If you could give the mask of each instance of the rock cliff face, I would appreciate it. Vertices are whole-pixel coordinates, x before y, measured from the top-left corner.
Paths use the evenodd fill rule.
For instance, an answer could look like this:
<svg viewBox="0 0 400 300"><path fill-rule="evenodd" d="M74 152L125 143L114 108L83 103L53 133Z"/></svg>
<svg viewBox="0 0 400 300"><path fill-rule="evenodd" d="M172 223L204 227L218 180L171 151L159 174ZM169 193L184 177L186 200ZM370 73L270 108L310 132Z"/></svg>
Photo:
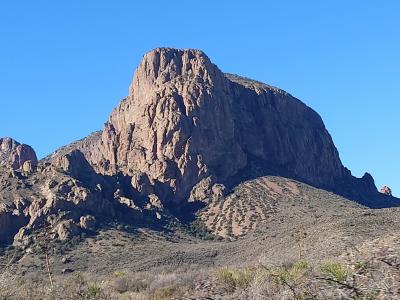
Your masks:
<svg viewBox="0 0 400 300"><path fill-rule="evenodd" d="M30 161L30 165L36 166L38 161L34 150L30 146L23 144L21 144L14 140L10 138L0 138L0 165L10 167L13 169L20 169L23 167L24 163Z"/></svg>
<svg viewBox="0 0 400 300"><path fill-rule="evenodd" d="M0 166L0 245L13 243L20 246L26 246L35 241L33 236L47 234L46 238L64 240L68 239L83 232L96 230L96 221L103 222L110 219L117 219L122 222L126 218L133 222L141 222L145 217L149 219L149 225L156 215L157 210L152 203L141 203L142 207L137 206L135 201L126 194L126 189L117 184L113 178L108 178L95 173L81 152L76 149L67 154L58 156L57 160L52 163L40 162L38 166L30 172L23 170L13 170L8 167Z"/></svg>
<svg viewBox="0 0 400 300"><path fill-rule="evenodd" d="M238 76L222 73L202 51L159 48L146 54L136 72L127 97L113 111L103 130L62 148L38 163L35 153L32 148L8 138L0 138L0 243L28 244L32 231L43 232L42 228L46 225L52 238L67 239L83 231L92 230L105 219L151 222L159 225L170 216L168 211L185 207L189 201L219 202L231 188L244 180L269 175L285 176L330 190L372 207L400 206L399 199L378 193L371 175L367 173L361 178L355 178L342 164L334 144L319 115L300 101L282 90Z"/></svg>
<svg viewBox="0 0 400 300"><path fill-rule="evenodd" d="M273 173L293 177L319 187L336 190L349 185L367 186L368 192L377 193L373 181L355 180L342 165L334 144L319 115L300 101L282 90L241 77L222 73L203 52L196 50L179 50L161 47L146 54L136 72L127 96L112 113L103 131L77 145L97 172L112 175L119 172L129 176L139 176L165 201L185 201L208 193L198 191L199 185L210 191L215 183L229 184L231 179L247 172L251 176L253 169L257 168L263 173ZM132 180L133 188L138 189L138 183Z"/></svg>

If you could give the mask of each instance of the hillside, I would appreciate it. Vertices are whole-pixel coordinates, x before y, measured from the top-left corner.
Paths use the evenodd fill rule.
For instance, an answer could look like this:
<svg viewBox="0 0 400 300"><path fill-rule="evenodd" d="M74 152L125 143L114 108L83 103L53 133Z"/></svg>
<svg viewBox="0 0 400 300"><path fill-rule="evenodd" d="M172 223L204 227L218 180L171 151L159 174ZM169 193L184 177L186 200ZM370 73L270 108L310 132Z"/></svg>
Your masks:
<svg viewBox="0 0 400 300"><path fill-rule="evenodd" d="M8 138L0 139L0 299L266 299L340 299L377 296L397 297L398 263L399 199L378 191L370 173L356 179L342 163L337 150L320 116L312 109L285 91L244 77L223 73L201 50L158 48L145 54L136 71L128 94L112 112L103 129L58 150L38 162L32 147ZM378 271L387 274L383 281L374 279ZM362 275L359 263L365 264Z"/></svg>
<svg viewBox="0 0 400 300"><path fill-rule="evenodd" d="M166 227L158 229L118 222L111 222L100 228L96 234L91 233L81 234L70 240L59 242L43 238L44 243L50 242L48 248L53 277L58 286L62 286L77 274L82 274L89 282L96 283L106 292L118 297L124 296L107 285L113 282L115 273L125 274L126 280L135 280L136 276L156 281L155 274L175 274L171 284L183 285L189 289L188 295L223 295L224 299L244 299L233 291L226 290L226 285L217 278L218 271L225 266L241 269L247 266L257 266L264 264L275 266L302 261L306 261L317 267L327 262L340 262L344 265L354 265L360 259L367 261L377 257L382 260L398 261L397 236L400 229L400 210L395 208L372 210L328 192L289 179L278 177L265 177L240 184L226 199L221 199L220 205L212 203L198 213L212 233L230 238L222 239L205 234L197 227L192 227L173 222ZM26 289L38 280L44 284L48 281L43 242L39 241L22 252L16 248L7 250L1 259L1 264L7 263L10 258L14 257L9 270L20 279ZM203 281L214 286L209 290L201 288L198 281ZM238 199L238 203L231 204L233 199ZM146 287L141 293L146 296Z"/></svg>

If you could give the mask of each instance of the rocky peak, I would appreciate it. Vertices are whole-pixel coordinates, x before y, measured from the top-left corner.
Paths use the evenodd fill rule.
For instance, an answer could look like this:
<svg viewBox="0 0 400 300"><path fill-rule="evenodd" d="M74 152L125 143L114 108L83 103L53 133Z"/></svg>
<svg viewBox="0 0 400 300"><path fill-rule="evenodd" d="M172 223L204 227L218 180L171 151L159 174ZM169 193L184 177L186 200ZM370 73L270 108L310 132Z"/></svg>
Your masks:
<svg viewBox="0 0 400 300"><path fill-rule="evenodd" d="M391 188L387 186L383 186L380 190L380 194L381 193L385 195L392 196L392 192Z"/></svg>
<svg viewBox="0 0 400 300"><path fill-rule="evenodd" d="M35 151L29 146L25 144L21 144L13 139L8 137L3 137L5 138L0 138L0 165L9 167L15 170L18 169L22 169L25 162L25 168L27 168L27 165L33 166L37 166L37 157Z"/></svg>
<svg viewBox="0 0 400 300"><path fill-rule="evenodd" d="M166 48L161 48L150 52L145 55L135 74L128 97L113 111L102 135L102 151L105 155L95 162L102 172L114 172L118 170L131 175L137 171L145 173L157 184L168 187L163 190L179 198L187 196L190 190L199 180L212 174L209 168L215 166L221 179L227 178L245 166L246 158L235 137L232 111L230 107L229 84L224 75L208 58L203 52L196 50L178 50ZM107 169L102 166L112 166Z"/></svg>
<svg viewBox="0 0 400 300"><path fill-rule="evenodd" d="M145 54L135 73L134 78L129 90L129 95L135 94L141 98L145 96L139 93L147 88L158 88L167 82L172 81L174 82L177 79L192 80L196 78L202 82L211 82L215 80L215 76L219 71L217 67L211 63L210 59L201 51L192 49L186 50L180 50L169 48L158 48Z"/></svg>
<svg viewBox="0 0 400 300"><path fill-rule="evenodd" d="M74 145L73 149L79 149L96 172L106 175L120 174L132 178L132 188L142 195L148 191L155 194L163 201L195 201L196 195L207 197L212 194L212 187L216 184L230 185L245 177L254 177L272 174L295 178L309 184L359 198L362 193L377 193L372 177L354 178L342 164L337 150L319 115L299 100L284 91L256 81L235 75L222 73L201 50L158 48L145 54L136 71L127 96L113 111L103 130ZM133 180L140 173L141 182L146 182L145 187Z"/></svg>
<svg viewBox="0 0 400 300"><path fill-rule="evenodd" d="M332 139L319 115L299 100L280 89L236 75L223 74L202 51L160 48L147 53L138 67L127 96L112 112L102 131L96 132L84 139L62 148L40 162L37 172L32 172L38 161L32 148L8 138L0 139L0 190L0 243L24 244L29 233L49 225L53 234L65 240L83 230L92 230L105 219L131 220L143 220L162 223L171 211L178 211L191 201L215 202L225 198L228 191L245 181L270 175L284 176L335 192L373 207L399 206L398 199L381 195L377 191L372 176L366 173L362 178L355 178L342 164ZM271 183L279 192L282 188ZM261 181L260 189L266 184ZM3 165L15 170L7 170Z"/></svg>

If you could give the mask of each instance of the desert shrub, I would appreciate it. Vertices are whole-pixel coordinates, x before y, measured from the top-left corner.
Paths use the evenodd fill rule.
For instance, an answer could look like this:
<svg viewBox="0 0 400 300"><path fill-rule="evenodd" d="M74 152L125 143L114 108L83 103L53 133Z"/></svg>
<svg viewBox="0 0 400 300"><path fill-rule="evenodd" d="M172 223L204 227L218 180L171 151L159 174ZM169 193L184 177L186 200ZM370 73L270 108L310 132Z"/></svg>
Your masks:
<svg viewBox="0 0 400 300"><path fill-rule="evenodd" d="M67 299L82 300L86 299L97 300L107 300L110 298L108 294L99 284L87 281L85 277L80 273L76 273L67 279L57 278L56 282L57 284L55 289L52 293L53 297L57 299Z"/></svg>
<svg viewBox="0 0 400 300"><path fill-rule="evenodd" d="M127 275L125 272L121 271L115 271L113 274L113 275L115 278L122 277Z"/></svg>
<svg viewBox="0 0 400 300"><path fill-rule="evenodd" d="M346 268L341 265L341 264L333 262L332 262L324 264L321 269L323 273L331 277L335 280L341 283L343 283L346 281L348 273Z"/></svg>
<svg viewBox="0 0 400 300"><path fill-rule="evenodd" d="M123 272L119 273L115 272L114 274L114 278L111 279L111 281L110 285L113 291L115 291L119 293L124 293L128 291L137 293L141 292L145 290L149 287L149 284L148 279L137 275L127 275ZM115 276L116 273L117 273L117 276Z"/></svg>
<svg viewBox="0 0 400 300"><path fill-rule="evenodd" d="M304 261L298 261L296 262L273 267L262 265L257 270L252 283L250 291L254 299L267 299L272 298L281 299L279 298L288 299L312 299L313 295L309 285L312 274L312 268Z"/></svg>
<svg viewBox="0 0 400 300"><path fill-rule="evenodd" d="M249 286L252 281L254 277L254 270L250 268L246 268L242 270L240 270L228 267L224 267L224 268L219 269L217 273L217 278L231 290L233 290L237 288L245 288Z"/></svg>
<svg viewBox="0 0 400 300"><path fill-rule="evenodd" d="M183 296L188 289L184 287L180 286L171 286L169 287L165 287L155 291L151 294L150 295L149 299L152 300L168 300L174 298Z"/></svg>
<svg viewBox="0 0 400 300"><path fill-rule="evenodd" d="M102 290L100 286L96 284L89 284L87 288L87 295L89 299L100 299L102 294Z"/></svg>
<svg viewBox="0 0 400 300"><path fill-rule="evenodd" d="M189 232L196 237L205 240L213 240L215 239L215 235L212 234L205 225L200 219L197 219L190 224L189 228Z"/></svg>
<svg viewBox="0 0 400 300"><path fill-rule="evenodd" d="M184 273L172 273L160 274L154 277L149 285L147 291L149 292L150 298L154 300L170 299L173 297L179 297L183 295L187 291L191 290L197 280L197 273L189 272Z"/></svg>
<svg viewBox="0 0 400 300"><path fill-rule="evenodd" d="M113 290L119 293L123 293L127 292L129 288L129 284L128 280L124 277L118 277L114 279L111 284Z"/></svg>
<svg viewBox="0 0 400 300"><path fill-rule="evenodd" d="M8 271L4 271L4 272L0 274L0 299L10 299L13 295L18 289L18 285L16 285L16 276Z"/></svg>
<svg viewBox="0 0 400 300"><path fill-rule="evenodd" d="M136 292L140 292L145 290L149 287L149 283L146 279L142 278L134 278L130 280L129 279L129 283L128 290L131 291Z"/></svg>
<svg viewBox="0 0 400 300"><path fill-rule="evenodd" d="M369 269L368 263L363 261L357 261L355 264L355 271L359 274L366 274L368 271L368 267Z"/></svg>
<svg viewBox="0 0 400 300"><path fill-rule="evenodd" d="M302 282L307 278L307 273L310 269L308 264L304 261L298 261L293 264L285 265L277 267L271 269L269 274L277 283L282 284L288 284L296 286Z"/></svg>

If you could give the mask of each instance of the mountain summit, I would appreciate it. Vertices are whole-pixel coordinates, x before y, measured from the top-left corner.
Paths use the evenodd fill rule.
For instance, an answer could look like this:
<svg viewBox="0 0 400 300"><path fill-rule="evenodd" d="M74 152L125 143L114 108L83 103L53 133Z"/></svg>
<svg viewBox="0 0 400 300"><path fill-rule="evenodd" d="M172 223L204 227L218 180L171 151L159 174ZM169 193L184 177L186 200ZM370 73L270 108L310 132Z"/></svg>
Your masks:
<svg viewBox="0 0 400 300"><path fill-rule="evenodd" d="M214 184L219 183L229 186L244 178L270 174L281 175L294 178L315 186L331 190L366 204L373 205L372 198L378 194L371 175L367 174L361 179L354 178L342 164L337 150L319 115L299 100L282 90L239 76L222 73L201 50L180 50L168 48L158 48L145 54L137 69L127 97L114 110L101 133L76 145L96 171L105 175L121 174L132 177L132 187L141 194L156 193L164 202L180 202L189 200L206 200Z"/></svg>
<svg viewBox="0 0 400 300"><path fill-rule="evenodd" d="M29 246L32 233L44 234L40 229L46 226L52 237L67 240L83 231L91 232L106 219L121 222L142 222L142 224L158 226L170 218L184 219L200 206L205 206L203 221L216 214L213 205L225 199L234 206L239 203L233 191L238 187L246 189L245 181L255 182L263 187L263 192L284 197L288 191L299 196L304 183L336 193L370 207L387 207L400 205L399 199L378 192L370 175L366 174L360 179L356 178L342 165L336 148L319 115L299 100L282 90L242 77L221 72L202 51L159 48L145 54L137 69L127 97L113 110L103 130L62 148L38 162L32 148L9 139L0 139L0 243ZM283 186L278 186L270 180L258 179L268 175L298 180L299 186L290 181L277 179ZM249 204L259 203L261 208L266 202L264 196ZM234 232L245 232L244 228L236 228ZM255 229L254 217L250 227ZM210 229L212 224L205 224Z"/></svg>

